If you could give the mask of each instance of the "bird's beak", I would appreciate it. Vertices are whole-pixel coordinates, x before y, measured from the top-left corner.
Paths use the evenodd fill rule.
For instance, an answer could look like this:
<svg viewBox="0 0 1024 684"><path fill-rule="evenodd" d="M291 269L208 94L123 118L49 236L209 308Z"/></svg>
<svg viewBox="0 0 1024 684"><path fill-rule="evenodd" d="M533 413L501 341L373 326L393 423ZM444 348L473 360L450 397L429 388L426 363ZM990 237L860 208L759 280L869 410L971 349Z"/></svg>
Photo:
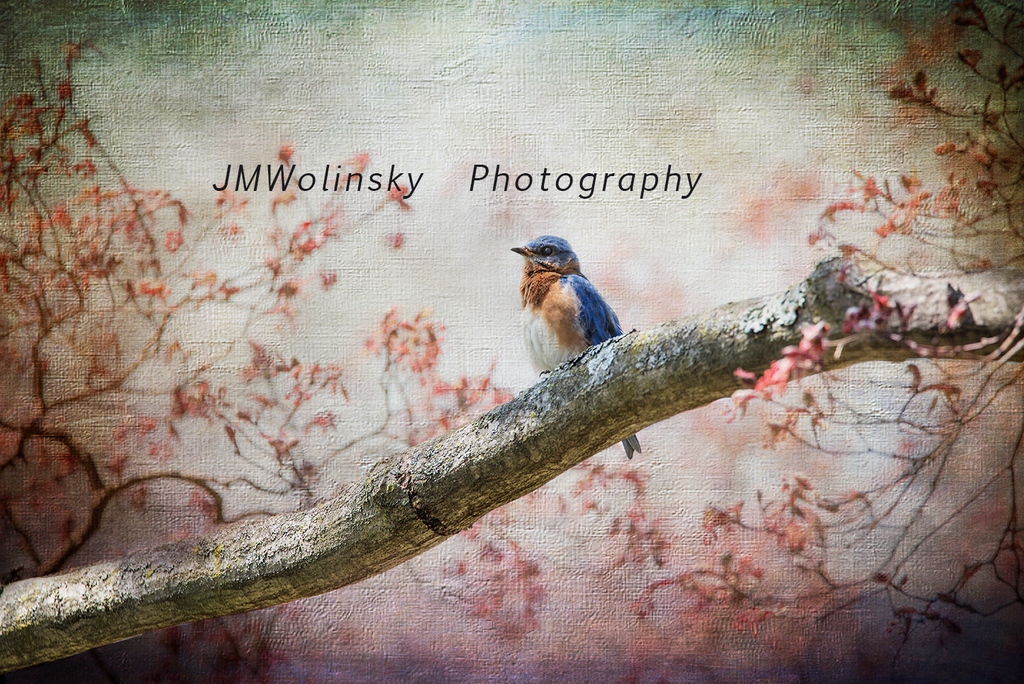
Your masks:
<svg viewBox="0 0 1024 684"><path fill-rule="evenodd" d="M528 257L532 254L524 247L514 247L510 250L524 257Z"/></svg>

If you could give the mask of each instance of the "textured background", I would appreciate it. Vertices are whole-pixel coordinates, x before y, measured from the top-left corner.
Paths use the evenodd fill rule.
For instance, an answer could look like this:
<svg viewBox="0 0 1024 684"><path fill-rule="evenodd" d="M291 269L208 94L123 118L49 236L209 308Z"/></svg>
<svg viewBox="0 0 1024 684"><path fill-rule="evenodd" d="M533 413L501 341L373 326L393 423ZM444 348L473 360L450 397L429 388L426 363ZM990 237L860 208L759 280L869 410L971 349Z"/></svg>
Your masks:
<svg viewBox="0 0 1024 684"><path fill-rule="evenodd" d="M30 84L32 56L59 67L62 41L88 42L92 47L76 65L76 106L125 178L140 187L166 189L188 206L197 264L244 277L262 258L264 233L275 222L292 225L321 201L316 191L272 215L270 192L250 193L243 236L222 242L211 183L222 183L225 164L275 164L282 144L294 147L296 163L316 173L366 151L372 172L397 167L424 176L406 212L367 193L344 201L344 233L310 258L339 278L331 290L304 292L294 320L257 326L261 337L285 358L344 363L348 404L336 397L336 430L301 447L320 469L314 496L329 494L402 439L372 439L323 457L384 419L379 360L363 344L393 305L409 316L427 307L445 327L440 376L491 374L494 383L515 393L536 380L520 337L517 285L522 261L508 249L544 233L565 236L628 330L720 304L777 291L804 277L829 249L807 243L826 207L844 194L855 170L885 178L915 170L926 183L943 179L931 149L949 135L929 119L908 117L885 91L908 53L935 62L932 23L945 8L926 3L827 3L581 4L554 10L539 3L361 4L302 2L141 3L122 1L3 6L0 73L5 98ZM758 490L775 495L796 475L809 478L823 497L871 488L901 467L880 454L922 447L884 422L905 395L906 369L875 364L850 370L826 381L846 407L832 433L841 455L817 452L788 441L766 449L768 410L730 421L728 401L641 431L644 453L627 465L618 446L427 555L357 586L277 609L132 640L76 659L9 675L9 681L142 681L149 677L283 681L805 681L930 680L940 672L974 682L1023 674L1020 610L962 623L959 633L930 621L905 641L884 593L841 610L782 604L814 587L783 547L739 532L731 552L707 535L705 510L743 500L752 514ZM470 169L479 162L514 172L658 172L672 170L704 174L691 198L606 192L584 201L572 193L469 193ZM185 489L155 484L140 511L126 504L108 510L102 530L70 560L68 567L201 529ZM728 595L700 598L669 584L683 572L721 567L724 555L749 546L763 572L768 619ZM196 358L211 360L227 383L249 360L238 315L217 309L187 320L179 331ZM233 476L240 468L223 433L195 427L177 445L173 463L183 471ZM857 537L830 530L828 565L838 578L870 572L901 527ZM958 538L971 527L951 525L910 567L925 588L970 560ZM1004 450L1019 402L1007 398L964 441L968 453ZM228 512L294 507L295 498L228 493ZM926 509L938 520L961 501L953 489L941 491ZM946 267L939 255L904 254L917 271ZM148 397L118 410L159 412L163 399ZM10 530L0 536L0 555L18 553ZM654 595L653 611L641 619L639 600ZM978 463L966 461L962 483L967 489Z"/></svg>

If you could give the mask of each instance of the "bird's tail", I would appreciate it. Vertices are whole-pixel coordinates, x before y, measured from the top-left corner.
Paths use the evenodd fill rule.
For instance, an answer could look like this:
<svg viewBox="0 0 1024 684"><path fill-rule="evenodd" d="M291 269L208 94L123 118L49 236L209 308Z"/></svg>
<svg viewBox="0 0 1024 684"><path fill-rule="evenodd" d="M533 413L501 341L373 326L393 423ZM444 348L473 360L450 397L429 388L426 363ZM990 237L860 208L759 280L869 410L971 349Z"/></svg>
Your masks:
<svg viewBox="0 0 1024 684"><path fill-rule="evenodd" d="M641 447L638 439L636 435L632 435L621 442L626 452L627 459L631 459L634 452L637 453L641 453Z"/></svg>

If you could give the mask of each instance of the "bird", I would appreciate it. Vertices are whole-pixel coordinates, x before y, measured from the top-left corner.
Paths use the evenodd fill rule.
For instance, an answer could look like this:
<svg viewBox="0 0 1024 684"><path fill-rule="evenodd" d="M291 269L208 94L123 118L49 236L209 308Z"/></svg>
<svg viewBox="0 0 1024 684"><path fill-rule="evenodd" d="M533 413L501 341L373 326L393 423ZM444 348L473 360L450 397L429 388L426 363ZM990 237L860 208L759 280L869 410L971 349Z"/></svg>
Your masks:
<svg viewBox="0 0 1024 684"><path fill-rule="evenodd" d="M617 316L595 287L581 272L579 259L567 241L557 236L544 235L511 250L525 258L525 262L519 289L521 297L523 331L533 364L544 374L592 347L623 333ZM628 459L642 451L637 436L633 434L622 442Z"/></svg>

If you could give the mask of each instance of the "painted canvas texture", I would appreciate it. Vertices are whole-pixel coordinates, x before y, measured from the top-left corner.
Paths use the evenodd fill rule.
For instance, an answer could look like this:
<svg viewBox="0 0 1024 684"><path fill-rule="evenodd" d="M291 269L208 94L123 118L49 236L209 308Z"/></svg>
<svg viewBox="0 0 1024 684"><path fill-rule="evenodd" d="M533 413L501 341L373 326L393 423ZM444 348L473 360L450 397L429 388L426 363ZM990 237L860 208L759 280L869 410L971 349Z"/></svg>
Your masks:
<svg viewBox="0 0 1024 684"><path fill-rule="evenodd" d="M1023 9L1015 1L909 2L499 3L93 2L5 3L0 10L0 163L0 579L7 586L342 497L378 461L456 429L541 381L523 333L520 248L543 234L564 237L626 333L789 288L831 258L863 272L977 273L1024 266ZM628 460L618 443L398 567L337 591L248 613L174 626L1 676L2 682L867 682L1003 682L1024 680L1024 534L1021 371L1012 354L964 361L921 350L914 359L828 368L845 336L873 334L911 314L879 295L871 307L849 311L844 329L814 329L766 370L736 367L735 394L639 430L642 451ZM974 293L950 288L948 330L967 323Z"/></svg>

